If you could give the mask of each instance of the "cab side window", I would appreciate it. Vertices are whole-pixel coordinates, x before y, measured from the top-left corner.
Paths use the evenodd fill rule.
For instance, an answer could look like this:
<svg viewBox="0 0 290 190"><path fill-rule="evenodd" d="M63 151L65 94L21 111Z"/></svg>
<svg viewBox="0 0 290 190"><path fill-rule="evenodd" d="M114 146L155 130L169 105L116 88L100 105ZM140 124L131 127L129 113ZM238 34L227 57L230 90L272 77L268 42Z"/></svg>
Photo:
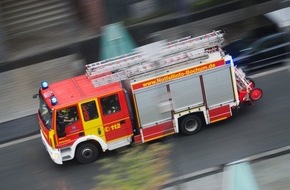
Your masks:
<svg viewBox="0 0 290 190"><path fill-rule="evenodd" d="M86 103L81 104L81 107L84 118L85 121L89 121L95 119L99 117L96 105L96 103L94 100Z"/></svg>
<svg viewBox="0 0 290 190"><path fill-rule="evenodd" d="M105 97L104 97L100 99L101 101L102 110L104 115L107 115L115 113L120 111L121 110L120 107L119 99L117 94L113 95L112 95Z"/></svg>
<svg viewBox="0 0 290 190"><path fill-rule="evenodd" d="M77 106L70 106L72 107L65 108L57 111L57 132L59 137L64 137L66 135L65 132L65 128L69 125L76 122L79 118L77 110Z"/></svg>

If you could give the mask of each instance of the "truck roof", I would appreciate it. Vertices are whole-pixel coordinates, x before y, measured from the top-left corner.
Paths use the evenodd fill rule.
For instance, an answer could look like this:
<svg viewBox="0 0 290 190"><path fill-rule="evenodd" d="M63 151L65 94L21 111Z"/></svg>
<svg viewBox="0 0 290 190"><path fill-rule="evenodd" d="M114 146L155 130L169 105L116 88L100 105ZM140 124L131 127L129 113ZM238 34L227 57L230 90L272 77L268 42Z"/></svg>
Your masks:
<svg viewBox="0 0 290 190"><path fill-rule="evenodd" d="M61 107L85 100L93 97L97 97L112 93L118 91L122 90L121 82L117 82L113 83L100 87L94 87L90 79L88 79L86 75L81 75L76 77L75 77L56 82L49 84L48 88L44 90L42 90L42 94L43 94L48 105L51 105L51 100L49 99L53 96L57 98L57 103L54 107L54 108ZM47 94L49 95L44 95Z"/></svg>

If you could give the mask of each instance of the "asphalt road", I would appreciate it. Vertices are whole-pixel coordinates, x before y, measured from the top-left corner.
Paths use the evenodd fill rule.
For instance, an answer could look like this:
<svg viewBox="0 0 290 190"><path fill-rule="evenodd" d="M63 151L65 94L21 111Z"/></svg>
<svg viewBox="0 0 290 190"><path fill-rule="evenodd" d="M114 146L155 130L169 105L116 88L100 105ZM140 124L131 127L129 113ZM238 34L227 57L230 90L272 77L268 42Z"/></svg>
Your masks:
<svg viewBox="0 0 290 190"><path fill-rule="evenodd" d="M230 119L205 127L203 131L194 136L187 136L175 135L162 140L163 143L172 143L172 151L170 156L171 164L171 169L175 177L179 176L210 167L238 160L248 156L289 145L290 143L290 121L289 112L290 104L289 100L290 94L290 73L288 69L278 72L262 76L255 78L256 85L264 90L264 97L252 106L243 108ZM40 137L35 139L8 146L2 146L0 150L0 175L1 189L5 190L16 189L30 190L31 189L68 189L72 190L85 189L89 189L95 186L96 182L93 178L98 175L99 169L99 162L86 165L79 165L74 162L68 162L61 166L54 164L49 157L41 143ZM35 124L34 116L26 117L27 124ZM113 152L105 156L114 156L117 152Z"/></svg>

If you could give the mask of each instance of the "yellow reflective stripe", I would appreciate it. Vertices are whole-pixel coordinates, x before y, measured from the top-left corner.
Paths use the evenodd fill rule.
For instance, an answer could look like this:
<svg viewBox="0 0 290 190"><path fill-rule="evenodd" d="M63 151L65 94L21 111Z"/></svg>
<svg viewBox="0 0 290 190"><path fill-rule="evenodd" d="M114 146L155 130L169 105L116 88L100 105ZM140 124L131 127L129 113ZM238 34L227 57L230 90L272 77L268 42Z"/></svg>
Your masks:
<svg viewBox="0 0 290 190"><path fill-rule="evenodd" d="M172 135L176 133L174 132L170 132L172 133L166 133L168 134L158 136L153 138L150 138L143 141L146 142L154 140L165 137L166 136Z"/></svg>
<svg viewBox="0 0 290 190"><path fill-rule="evenodd" d="M224 117L217 119L210 122L210 123L214 123L222 120L227 119L227 117Z"/></svg>
<svg viewBox="0 0 290 190"><path fill-rule="evenodd" d="M51 142L51 146L54 150L56 146L55 141L54 134L55 134L54 130L50 130L49 133L49 141Z"/></svg>

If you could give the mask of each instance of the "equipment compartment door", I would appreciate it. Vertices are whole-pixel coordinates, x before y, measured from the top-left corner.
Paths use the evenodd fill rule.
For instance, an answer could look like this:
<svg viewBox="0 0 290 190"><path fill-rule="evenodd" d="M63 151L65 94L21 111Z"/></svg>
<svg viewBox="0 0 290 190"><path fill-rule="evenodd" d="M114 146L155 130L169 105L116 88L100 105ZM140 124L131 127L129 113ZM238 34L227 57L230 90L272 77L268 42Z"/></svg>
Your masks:
<svg viewBox="0 0 290 190"><path fill-rule="evenodd" d="M158 86L147 89L138 91L135 92L136 105L137 104L140 123L141 127L144 128L149 127L156 124L157 123L163 122L169 120L171 120L172 115L171 114L171 110L163 109L162 110L163 104L168 102L168 95L169 93L165 85L161 86Z"/></svg>
<svg viewBox="0 0 290 190"><path fill-rule="evenodd" d="M234 94L232 80L230 69L229 67L223 69L205 74L204 73L203 78L205 93L207 104L209 108L227 103L234 101Z"/></svg>
<svg viewBox="0 0 290 190"><path fill-rule="evenodd" d="M104 127L105 135L107 142L134 135L133 134L133 130L132 127L131 120L128 109L124 92L122 91L121 91L114 94L112 94L102 97L99 99L99 103L101 107L102 118Z"/></svg>
<svg viewBox="0 0 290 190"><path fill-rule="evenodd" d="M174 126L172 120L172 116L170 107L170 98L169 94L168 89L164 84L163 86L159 86L146 89L135 92L135 98L138 110L138 116L142 132L141 134L142 142L144 142L155 139L163 137L170 134L174 134Z"/></svg>
<svg viewBox="0 0 290 190"><path fill-rule="evenodd" d="M190 107L194 107L202 105L204 103L203 101L202 90L199 77L197 76L195 77L188 77L184 79L178 80L171 83L170 84L170 91L172 99L173 109L176 113L177 112L188 109Z"/></svg>

